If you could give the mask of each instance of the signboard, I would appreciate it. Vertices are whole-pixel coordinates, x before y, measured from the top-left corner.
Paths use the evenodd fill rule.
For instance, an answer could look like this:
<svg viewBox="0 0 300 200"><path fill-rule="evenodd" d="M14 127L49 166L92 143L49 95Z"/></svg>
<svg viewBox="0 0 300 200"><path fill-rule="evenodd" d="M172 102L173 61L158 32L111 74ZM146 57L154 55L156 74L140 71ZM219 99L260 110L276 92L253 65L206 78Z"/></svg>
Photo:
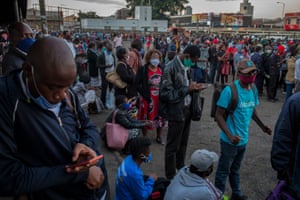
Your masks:
<svg viewBox="0 0 300 200"><path fill-rule="evenodd" d="M243 24L243 15L235 14L221 14L220 20L221 22L219 23L223 26L242 26Z"/></svg>
<svg viewBox="0 0 300 200"><path fill-rule="evenodd" d="M192 17L192 23L206 23L208 20L208 13L202 13L200 14L193 14Z"/></svg>

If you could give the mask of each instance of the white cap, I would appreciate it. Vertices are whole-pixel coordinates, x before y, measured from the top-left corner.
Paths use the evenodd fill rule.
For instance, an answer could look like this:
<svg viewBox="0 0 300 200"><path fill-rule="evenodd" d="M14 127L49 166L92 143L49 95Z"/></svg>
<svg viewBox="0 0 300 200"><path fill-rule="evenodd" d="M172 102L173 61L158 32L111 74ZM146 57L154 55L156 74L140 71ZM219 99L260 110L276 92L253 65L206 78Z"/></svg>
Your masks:
<svg viewBox="0 0 300 200"><path fill-rule="evenodd" d="M198 171L202 172L207 171L207 170L213 163L217 162L219 158L217 154L215 152L211 152L205 149L199 149L195 151L194 151L192 155L191 156L191 165L192 165L198 169Z"/></svg>

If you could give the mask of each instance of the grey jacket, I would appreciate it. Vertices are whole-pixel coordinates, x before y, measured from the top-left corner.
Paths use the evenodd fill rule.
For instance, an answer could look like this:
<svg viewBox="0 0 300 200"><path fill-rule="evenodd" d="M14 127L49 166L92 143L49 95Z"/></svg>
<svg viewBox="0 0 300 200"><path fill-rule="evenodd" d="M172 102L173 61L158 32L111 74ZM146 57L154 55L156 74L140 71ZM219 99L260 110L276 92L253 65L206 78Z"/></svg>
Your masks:
<svg viewBox="0 0 300 200"><path fill-rule="evenodd" d="M168 187L164 197L164 200L175 200L173 199L180 200L218 200L222 199L222 194L208 179L204 179L201 177L193 173L191 173L188 167L183 167L179 172L173 179Z"/></svg>
<svg viewBox="0 0 300 200"><path fill-rule="evenodd" d="M184 121L184 99L189 93L189 87L185 85L184 80L185 82L184 73L184 69L182 69L180 61L178 56L171 61L167 64L162 75L160 84L159 105L160 115L167 118L168 120L175 121Z"/></svg>

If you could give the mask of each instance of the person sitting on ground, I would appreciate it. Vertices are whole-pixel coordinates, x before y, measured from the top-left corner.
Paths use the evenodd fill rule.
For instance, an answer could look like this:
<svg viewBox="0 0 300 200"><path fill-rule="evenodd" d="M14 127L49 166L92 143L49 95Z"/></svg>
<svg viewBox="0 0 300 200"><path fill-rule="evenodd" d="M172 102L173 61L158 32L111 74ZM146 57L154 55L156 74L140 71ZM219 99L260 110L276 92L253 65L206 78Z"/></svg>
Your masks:
<svg viewBox="0 0 300 200"><path fill-rule="evenodd" d="M208 178L213 171L214 164L218 159L218 155L214 152L209 151L204 149L199 149L193 152L191 157L190 166L183 167L173 179L167 189L164 200L175 200L173 199L181 200L185 199L194 200L219 200L223 199L222 192L215 187L212 182L210 182Z"/></svg>
<svg viewBox="0 0 300 200"><path fill-rule="evenodd" d="M138 137L133 139L130 146L130 155L126 157L126 158L121 164L118 169L116 174L115 191L115 200L135 200L133 199L141 200L145 200L149 198L153 190L154 184L158 177L155 173L149 174L149 176L144 176L142 171L140 167L142 163L149 163L152 159L152 154L150 148L151 142L149 138L145 137Z"/></svg>
<svg viewBox="0 0 300 200"><path fill-rule="evenodd" d="M116 107L114 111L112 111L105 121L106 122L110 122L110 124L113 120L114 113L116 112L115 117L115 123L119 124L124 127L128 129L129 129L129 133L128 140L129 141L134 138L137 137L139 133L136 133L135 129L141 129L147 126L151 127L153 122L149 121L144 121L133 119L128 112L129 107L130 109L130 104L128 101L127 97L123 95L118 95L115 100ZM106 145L106 138L110 136L106 134L105 125L104 125L101 132L101 136L105 143ZM127 153L129 142L127 142L127 144L123 152Z"/></svg>

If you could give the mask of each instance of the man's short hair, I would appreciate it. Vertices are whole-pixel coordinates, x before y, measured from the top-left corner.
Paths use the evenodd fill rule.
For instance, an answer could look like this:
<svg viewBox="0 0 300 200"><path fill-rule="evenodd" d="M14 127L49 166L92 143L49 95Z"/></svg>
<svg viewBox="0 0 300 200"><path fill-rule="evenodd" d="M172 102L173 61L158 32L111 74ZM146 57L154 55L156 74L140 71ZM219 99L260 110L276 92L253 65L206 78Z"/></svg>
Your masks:
<svg viewBox="0 0 300 200"><path fill-rule="evenodd" d="M200 56L200 49L195 45L190 45L186 47L183 52L185 54L189 54L191 58L199 58Z"/></svg>
<svg viewBox="0 0 300 200"><path fill-rule="evenodd" d="M137 137L131 140L129 145L130 153L131 154L133 158L139 158L140 154L145 154L147 150L151 144L151 140L147 137Z"/></svg>

